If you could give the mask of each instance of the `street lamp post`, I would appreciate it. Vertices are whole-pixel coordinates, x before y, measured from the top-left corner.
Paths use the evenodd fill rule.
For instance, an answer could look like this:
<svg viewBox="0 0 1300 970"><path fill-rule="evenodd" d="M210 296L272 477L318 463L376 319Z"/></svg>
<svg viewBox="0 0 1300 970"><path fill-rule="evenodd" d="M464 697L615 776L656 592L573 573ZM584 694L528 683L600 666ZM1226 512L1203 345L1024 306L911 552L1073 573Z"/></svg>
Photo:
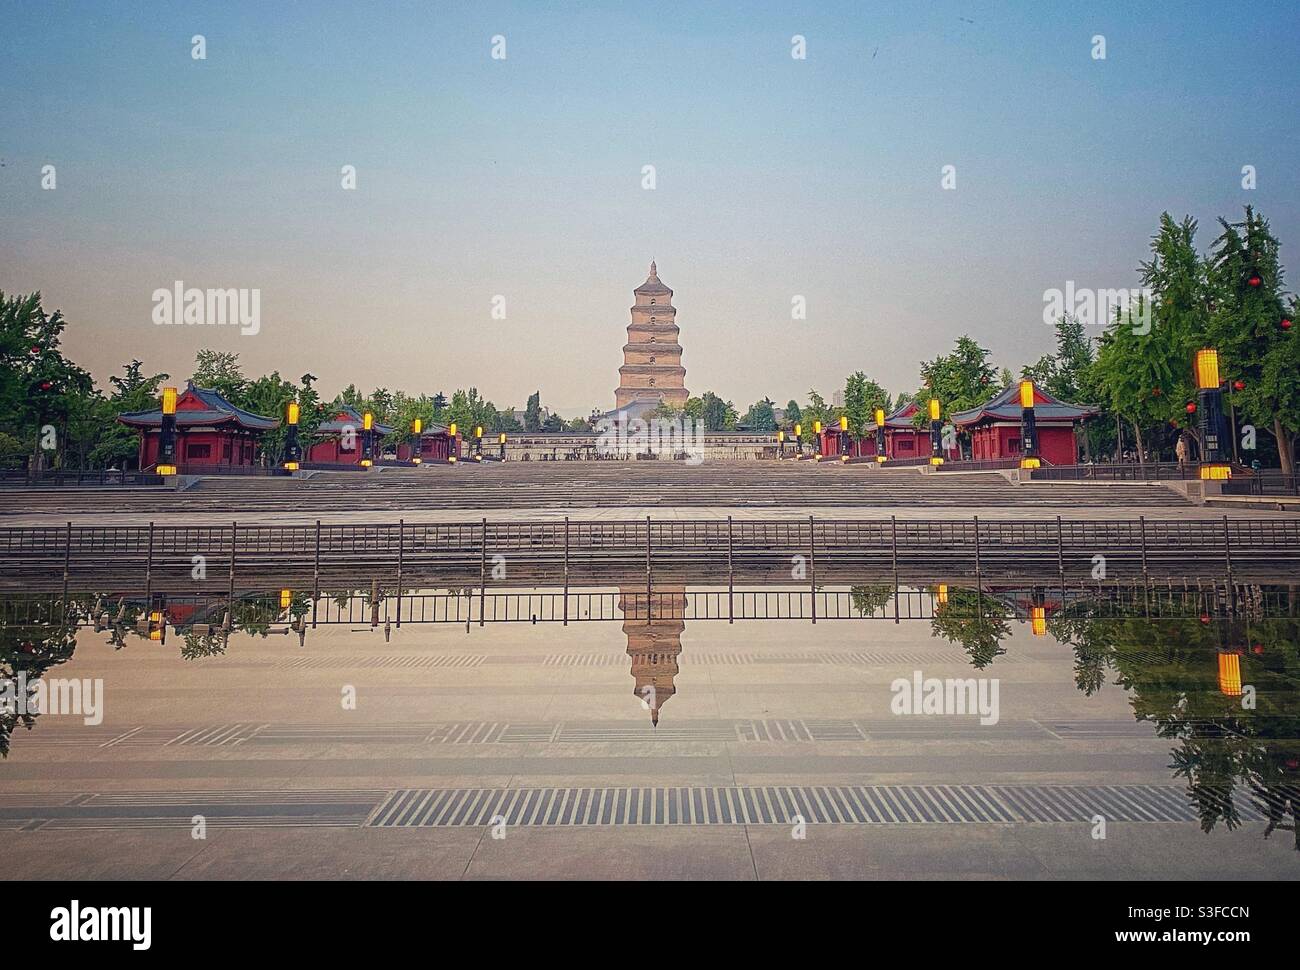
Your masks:
<svg viewBox="0 0 1300 970"><path fill-rule="evenodd" d="M176 428L177 388L165 386L162 390L162 413L159 437L159 447L156 465L158 475L169 476L177 474L176 459Z"/></svg>
<svg viewBox="0 0 1300 970"><path fill-rule="evenodd" d="M931 453L930 464L936 466L943 464L942 449L942 437L941 404L937 398L930 398L928 404L928 410L930 422Z"/></svg>
<svg viewBox="0 0 1300 970"><path fill-rule="evenodd" d="M1039 457L1034 402L1034 385L1032 380L1022 380L1019 387L1019 397L1022 410L1021 434L1022 452L1020 469L1036 469L1042 465Z"/></svg>
<svg viewBox="0 0 1300 970"><path fill-rule="evenodd" d="M283 467L288 471L292 472L298 470L300 466L301 452L298 435L298 426L300 418L300 406L296 401L292 401L287 404L286 415L286 434L284 448L284 458Z"/></svg>
<svg viewBox="0 0 1300 970"><path fill-rule="evenodd" d="M1231 468L1224 460L1221 438L1223 431L1222 391L1220 385L1218 351L1207 348L1196 351L1195 368L1198 391L1198 424L1202 439L1202 462L1199 475L1202 480L1228 480L1231 476Z"/></svg>
<svg viewBox="0 0 1300 970"><path fill-rule="evenodd" d="M373 448L373 431L374 417L372 412L366 411L363 416L362 455L360 465L369 469L373 464L372 452Z"/></svg>

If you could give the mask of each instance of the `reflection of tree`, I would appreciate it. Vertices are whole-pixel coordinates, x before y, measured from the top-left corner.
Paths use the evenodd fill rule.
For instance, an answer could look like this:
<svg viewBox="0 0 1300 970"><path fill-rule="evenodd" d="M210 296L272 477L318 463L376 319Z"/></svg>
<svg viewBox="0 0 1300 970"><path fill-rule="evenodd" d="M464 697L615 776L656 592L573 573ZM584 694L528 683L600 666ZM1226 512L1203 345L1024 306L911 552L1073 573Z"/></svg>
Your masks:
<svg viewBox="0 0 1300 970"><path fill-rule="evenodd" d="M983 668L1006 651L999 643L1010 635L1009 619L1012 613L1007 604L986 593L982 594L975 590L952 588L948 594L948 602L936 605L931 626L932 634L962 645L974 667Z"/></svg>
<svg viewBox="0 0 1300 970"><path fill-rule="evenodd" d="M1047 632L1061 644L1070 646L1074 654L1074 681L1077 689L1090 697L1100 690L1112 665L1111 643L1113 635L1108 628L1109 618L1096 616L1096 604L1085 601L1069 604L1047 619Z"/></svg>
<svg viewBox="0 0 1300 970"><path fill-rule="evenodd" d="M850 590L852 607L859 616L871 616L882 610L890 601L894 594L894 589L891 585L878 584L874 585L853 585Z"/></svg>
<svg viewBox="0 0 1300 970"><path fill-rule="evenodd" d="M1252 801L1270 821L1266 835L1278 828L1293 831L1300 804L1300 669L1300 620L1288 617L1257 619L1212 619L1207 616L1147 618L1143 616L1093 618L1084 604L1072 604L1067 615L1056 616L1052 634L1075 651L1076 684L1085 694L1095 691L1108 668L1117 671L1116 683L1129 690L1135 718L1155 724L1158 736L1177 742L1171 752L1173 775L1187 779L1189 796L1206 833L1221 821L1231 830L1242 822L1234 794L1241 783L1249 786ZM1255 707L1245 706L1231 684L1220 683L1220 657L1238 658L1243 686L1254 689Z"/></svg>
<svg viewBox="0 0 1300 970"><path fill-rule="evenodd" d="M25 673L29 689L51 667L65 662L71 658L76 646L76 625L77 607L72 603L66 616L62 602L53 599L46 601L0 601L0 667L0 688L7 692L16 691L19 675ZM12 711L0 707L0 757L8 756L12 731L20 724L30 730L37 714L21 712L16 708ZM20 615L24 622L12 622L11 617Z"/></svg>

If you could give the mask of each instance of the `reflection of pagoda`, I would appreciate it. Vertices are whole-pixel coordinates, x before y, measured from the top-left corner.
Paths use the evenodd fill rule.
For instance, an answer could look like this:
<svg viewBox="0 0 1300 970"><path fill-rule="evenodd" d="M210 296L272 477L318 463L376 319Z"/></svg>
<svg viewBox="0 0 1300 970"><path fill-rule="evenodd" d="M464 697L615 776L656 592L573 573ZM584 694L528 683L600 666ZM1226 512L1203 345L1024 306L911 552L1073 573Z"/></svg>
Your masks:
<svg viewBox="0 0 1300 970"><path fill-rule="evenodd" d="M620 586L619 608L624 612L623 631L627 636L635 694L649 710L652 724L658 726L660 708L676 693L674 678L679 670L677 659L681 651L681 636L685 626L684 617L686 600L684 586L671 586L654 590L652 595L650 616L647 620L646 590Z"/></svg>

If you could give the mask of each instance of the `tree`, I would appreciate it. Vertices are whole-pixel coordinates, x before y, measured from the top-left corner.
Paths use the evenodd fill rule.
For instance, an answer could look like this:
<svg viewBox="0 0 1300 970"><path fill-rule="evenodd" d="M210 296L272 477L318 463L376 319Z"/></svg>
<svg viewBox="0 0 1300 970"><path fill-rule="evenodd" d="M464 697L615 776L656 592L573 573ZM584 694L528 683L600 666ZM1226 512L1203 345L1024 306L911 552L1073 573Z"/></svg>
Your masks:
<svg viewBox="0 0 1300 970"><path fill-rule="evenodd" d="M800 407L796 401L790 400L785 408L784 417L785 422L788 429L792 429L794 425L802 422L802 415Z"/></svg>
<svg viewBox="0 0 1300 970"><path fill-rule="evenodd" d="M1243 222L1231 223L1221 219L1222 232L1209 256L1209 286L1213 308L1208 320L1209 342L1219 350L1221 375L1231 381L1241 381L1245 388L1233 391L1232 401L1240 416L1247 422L1266 430L1276 438L1282 470L1291 474L1295 469L1295 436L1300 427L1300 353L1294 328L1283 329L1282 319L1296 320L1297 302L1294 295L1287 306L1278 243L1264 218L1247 206ZM1260 285L1252 287L1247 279L1256 276Z"/></svg>
<svg viewBox="0 0 1300 970"><path fill-rule="evenodd" d="M139 432L122 424L116 418L121 414L155 409L158 405L162 386L169 378L169 374L161 373L145 377L141 360L132 360L129 364L123 365L124 375L110 375L109 380L115 391L98 405L96 440L87 457L89 465L103 467L115 466L123 468L133 465L138 456Z"/></svg>
<svg viewBox="0 0 1300 970"><path fill-rule="evenodd" d="M1195 420L1186 413L1185 404L1195 396L1192 354L1207 338L1207 297L1205 265L1195 250L1196 222L1188 217L1177 223L1165 212L1151 244L1152 258L1139 266L1144 287L1151 291L1152 302L1149 311L1143 296L1125 312L1120 310L1101 338L1096 360L1089 372L1111 413L1128 420L1134 431L1139 462L1144 463L1148 451L1157 451L1155 435L1171 428L1185 428Z"/></svg>
<svg viewBox="0 0 1300 970"><path fill-rule="evenodd" d="M248 386L248 380L241 370L238 353L228 352L220 352L209 349L200 349L196 355L194 371L189 380L197 387L215 390L232 403L239 405Z"/></svg>
<svg viewBox="0 0 1300 970"><path fill-rule="evenodd" d="M969 336L963 335L956 342L953 352L922 363L921 374L924 384L913 399L922 406L912 420L918 428L928 421L926 403L929 398L938 398L944 413L950 415L980 406L989 400L997 388L995 382L999 375L989 360L989 351L981 347ZM970 446L962 446L962 452L967 453ZM958 438L966 438L966 433L959 433ZM1009 373L1002 378L1009 381Z"/></svg>
<svg viewBox="0 0 1300 970"><path fill-rule="evenodd" d="M758 433L774 433L777 429L773 402L765 397L764 399L751 405L743 420L744 424L752 431Z"/></svg>
<svg viewBox="0 0 1300 970"><path fill-rule="evenodd" d="M542 425L541 416L540 391L536 391L528 397L525 411L524 426L524 431L539 431Z"/></svg>
<svg viewBox="0 0 1300 970"><path fill-rule="evenodd" d="M879 407L890 413L890 398L888 392L876 382L868 379L862 371L858 371L848 377L845 384L843 413L849 418L849 428L856 436L866 434L868 428L874 425L874 412Z"/></svg>
<svg viewBox="0 0 1300 970"><path fill-rule="evenodd" d="M806 443L814 443L816 438L814 427L816 421L821 421L824 427L832 421L832 411L822 396L814 389L809 389L809 404L801 410L802 433L799 441Z"/></svg>
<svg viewBox="0 0 1300 970"><path fill-rule="evenodd" d="M976 407L987 402L996 388L995 381L999 376L989 359L989 351L981 347L969 336L963 335L956 342L953 352L922 363L921 370L924 385L917 393L914 399L921 402L929 397L937 397L946 413L954 413Z"/></svg>
<svg viewBox="0 0 1300 970"><path fill-rule="evenodd" d="M24 296L7 296L0 290L0 431L11 437L32 459L33 467L40 468L45 462L51 430L57 450L65 451L69 416L86 412L95 390L90 374L63 356L59 346L66 322L60 310L48 315L43 308L39 292Z"/></svg>
<svg viewBox="0 0 1300 970"><path fill-rule="evenodd" d="M706 391L702 398L702 418L705 424L705 430L712 432L727 430L733 430L738 419L738 415L731 402L723 400L711 391Z"/></svg>
<svg viewBox="0 0 1300 970"><path fill-rule="evenodd" d="M1093 370L1096 357L1091 338L1087 336L1084 326L1073 316L1062 316L1055 323L1057 353L1043 356L1035 364L1022 367L1021 377L1032 380L1057 398L1070 403L1099 403ZM1109 443L1109 422L1103 419L1083 424L1082 440L1086 455L1091 456L1096 444L1099 450Z"/></svg>

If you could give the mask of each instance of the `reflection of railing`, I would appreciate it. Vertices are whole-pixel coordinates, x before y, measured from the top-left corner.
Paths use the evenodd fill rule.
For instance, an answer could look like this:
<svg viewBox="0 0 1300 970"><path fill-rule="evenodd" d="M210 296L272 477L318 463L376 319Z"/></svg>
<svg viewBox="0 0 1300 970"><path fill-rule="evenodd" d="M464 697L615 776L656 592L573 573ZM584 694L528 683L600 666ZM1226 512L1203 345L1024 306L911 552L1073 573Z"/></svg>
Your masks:
<svg viewBox="0 0 1300 970"><path fill-rule="evenodd" d="M224 594L126 594L119 597L73 596L67 612L77 626L112 626L116 616L138 617L145 604L166 614L168 624L183 635L200 626L207 632L222 632L228 617L234 617L230 631L239 631L248 617L261 629L334 625L386 627L410 624L560 623L614 621L629 623L771 620L831 621L836 620L929 620L941 615L957 619L980 616L1027 620L1034 602L1045 603L1049 618L1063 613L1090 620L1126 617L1197 619L1238 615L1247 608L1254 619L1292 616L1293 596L1289 588L1231 585L1212 581L1072 583L1060 588L1048 577L1018 586L996 585L978 588L944 584L841 586L811 589L786 585L732 589L713 587L663 590L599 589L424 589L397 591L357 581L350 591L309 593L290 590L290 607L280 606L280 589L244 593L232 599ZM9 627L40 623L64 614L64 599L55 593L16 593L0 599L0 623Z"/></svg>

